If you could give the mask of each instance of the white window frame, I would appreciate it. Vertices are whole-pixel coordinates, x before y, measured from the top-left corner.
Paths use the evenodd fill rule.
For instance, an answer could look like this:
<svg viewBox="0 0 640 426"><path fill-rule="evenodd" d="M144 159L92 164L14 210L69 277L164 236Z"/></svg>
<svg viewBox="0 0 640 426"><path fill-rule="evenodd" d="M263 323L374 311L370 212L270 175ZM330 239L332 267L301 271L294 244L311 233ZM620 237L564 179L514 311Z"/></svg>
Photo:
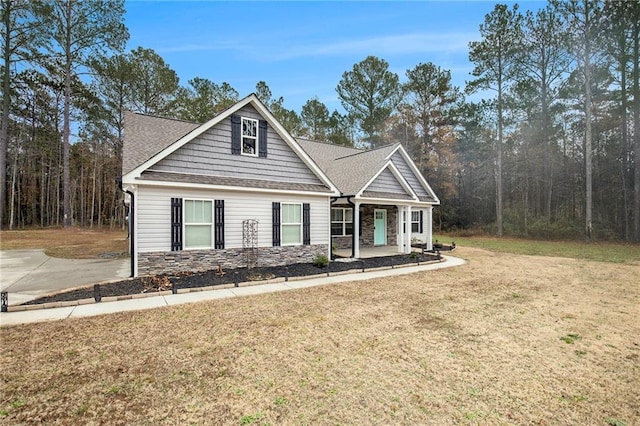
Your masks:
<svg viewBox="0 0 640 426"><path fill-rule="evenodd" d="M334 221L332 213L331 220L331 230L333 230L333 224L341 223L342 229L341 234L331 234L332 237L353 236L353 213L350 221L346 220L346 212L348 211L353 212L352 208L332 207L331 210L342 210L342 221ZM346 224L348 223L352 224L351 234L346 234Z"/></svg>
<svg viewBox="0 0 640 426"><path fill-rule="evenodd" d="M302 245L303 241L303 207L302 203L281 202L280 211L280 238L282 246L293 246ZM286 205L296 205L300 206L300 216L299 223L295 223L291 222L286 224L283 219L284 207ZM299 230L299 242L291 243L284 243L284 226L294 226L298 224Z"/></svg>
<svg viewBox="0 0 640 426"><path fill-rule="evenodd" d="M183 246L184 251L185 250L210 249L214 247L214 229L215 213L214 209L215 207L213 199L189 198L183 198L183 219L182 224ZM188 201L196 201L209 202L211 205L211 222L201 222L187 223L187 217L186 210ZM211 244L208 246L187 246L187 237L186 228L189 226L209 226L210 232L210 238Z"/></svg>
<svg viewBox="0 0 640 426"><path fill-rule="evenodd" d="M241 155L256 157L258 156L259 144L258 140L259 132L259 121L256 119L245 117L241 117ZM246 121L253 122L255 126L255 136L249 136L244 134L244 122ZM245 139L253 140L254 146L254 153L245 152Z"/></svg>
<svg viewBox="0 0 640 426"><path fill-rule="evenodd" d="M411 232L414 233L420 233L420 210L412 210L411 213ZM417 223L417 231L413 231L413 225ZM417 220L414 220L414 215L417 216Z"/></svg>

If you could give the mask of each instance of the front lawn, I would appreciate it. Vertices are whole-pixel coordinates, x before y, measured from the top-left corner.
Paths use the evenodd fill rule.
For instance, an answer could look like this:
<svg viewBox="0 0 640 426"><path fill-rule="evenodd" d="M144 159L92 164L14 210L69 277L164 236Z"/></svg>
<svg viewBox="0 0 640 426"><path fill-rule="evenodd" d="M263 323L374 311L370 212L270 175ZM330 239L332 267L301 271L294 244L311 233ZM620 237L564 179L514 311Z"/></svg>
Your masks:
<svg viewBox="0 0 640 426"><path fill-rule="evenodd" d="M637 264L619 264L558 257L526 256L458 246L454 255L469 259L465 266L396 277L358 282L83 319L2 328L0 352L0 423L125 424L381 424L602 424L639 425L640 327L638 320L640 269Z"/></svg>

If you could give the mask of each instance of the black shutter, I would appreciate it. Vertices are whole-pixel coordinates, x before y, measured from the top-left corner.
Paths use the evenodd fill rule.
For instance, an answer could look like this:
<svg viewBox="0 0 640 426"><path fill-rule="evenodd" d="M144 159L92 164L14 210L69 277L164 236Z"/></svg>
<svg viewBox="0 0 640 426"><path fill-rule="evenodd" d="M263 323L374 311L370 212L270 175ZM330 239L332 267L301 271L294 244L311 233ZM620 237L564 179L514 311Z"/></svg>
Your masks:
<svg viewBox="0 0 640 426"><path fill-rule="evenodd" d="M224 226L224 200L215 200L215 208L214 212L215 220L215 232L214 230L215 238L215 249L225 249Z"/></svg>
<svg viewBox="0 0 640 426"><path fill-rule="evenodd" d="M272 246L281 246L280 223L281 225L280 216L280 202L273 202L272 205Z"/></svg>
<svg viewBox="0 0 640 426"><path fill-rule="evenodd" d="M231 151L233 155L241 155L241 117L237 115L231 115Z"/></svg>
<svg viewBox="0 0 640 426"><path fill-rule="evenodd" d="M260 120L259 123L258 141L259 149L259 157L267 157L267 122L264 120Z"/></svg>
<svg viewBox="0 0 640 426"><path fill-rule="evenodd" d="M423 210L420 210L419 229L419 233L423 234Z"/></svg>
<svg viewBox="0 0 640 426"><path fill-rule="evenodd" d="M310 203L303 203L302 217L303 221L303 245L310 245L311 236L310 235Z"/></svg>
<svg viewBox="0 0 640 426"><path fill-rule="evenodd" d="M171 198L171 251L177 251L182 250L182 198Z"/></svg>

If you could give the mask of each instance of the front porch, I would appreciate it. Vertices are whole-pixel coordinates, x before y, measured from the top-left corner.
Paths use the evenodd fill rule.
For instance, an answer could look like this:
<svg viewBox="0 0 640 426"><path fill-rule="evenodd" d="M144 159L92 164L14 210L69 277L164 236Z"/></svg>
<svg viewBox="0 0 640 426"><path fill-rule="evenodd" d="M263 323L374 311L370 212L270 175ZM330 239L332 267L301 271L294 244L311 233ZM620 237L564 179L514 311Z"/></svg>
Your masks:
<svg viewBox="0 0 640 426"><path fill-rule="evenodd" d="M399 253L397 246L385 245L387 246L365 247L361 247L359 251L359 258L363 259L368 258L380 257L405 254L400 252ZM336 249L332 252L336 258L349 258L352 256L352 252L351 248L344 248L340 249Z"/></svg>

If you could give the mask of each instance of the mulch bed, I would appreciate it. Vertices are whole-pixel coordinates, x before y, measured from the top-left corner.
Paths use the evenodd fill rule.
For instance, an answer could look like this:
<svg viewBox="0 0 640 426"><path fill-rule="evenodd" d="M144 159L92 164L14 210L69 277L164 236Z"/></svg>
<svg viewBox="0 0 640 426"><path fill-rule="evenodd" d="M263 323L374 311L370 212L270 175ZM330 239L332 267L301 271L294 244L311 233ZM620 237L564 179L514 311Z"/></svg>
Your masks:
<svg viewBox="0 0 640 426"><path fill-rule="evenodd" d="M265 280L282 277L287 278L313 275L351 270L358 270L393 266L419 262L421 263L438 260L439 256L435 254L428 254L413 253L409 255L399 255L362 259L354 261L338 262L334 261L323 267L318 267L310 263L304 263L273 267L241 268L226 270L221 274L216 270L194 273L186 272L179 275L161 275L129 279L100 285L100 297L106 297L121 296L170 290L175 286L176 289L185 289ZM94 298L94 287L93 286L39 298L23 304L30 305L54 302L63 302Z"/></svg>

